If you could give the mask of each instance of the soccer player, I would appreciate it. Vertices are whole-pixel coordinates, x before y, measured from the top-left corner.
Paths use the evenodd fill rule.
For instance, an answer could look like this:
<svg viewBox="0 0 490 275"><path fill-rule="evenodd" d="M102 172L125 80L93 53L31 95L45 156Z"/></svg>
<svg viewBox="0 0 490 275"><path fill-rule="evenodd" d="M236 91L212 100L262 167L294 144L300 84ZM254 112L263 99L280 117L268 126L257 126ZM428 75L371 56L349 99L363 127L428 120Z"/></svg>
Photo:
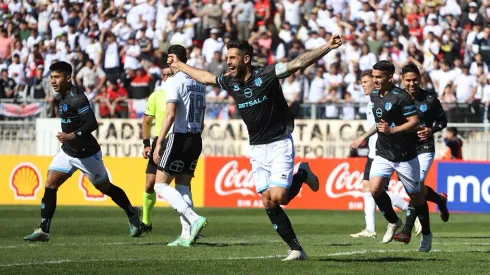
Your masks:
<svg viewBox="0 0 490 275"><path fill-rule="evenodd" d="M446 223L449 218L449 212L447 208L447 195L443 193L438 195L431 187L424 185L425 178L432 164L435 153L435 148L433 134L442 130L447 126L447 118L440 102L436 94L430 93L420 88L420 80L421 76L419 70L415 64L410 63L402 68L402 78L406 89L412 98L416 106L417 113L420 120L420 128L417 132L418 138L417 149L418 159L420 166L420 175L421 187L424 192L426 200L438 204L441 219ZM417 212L413 207L412 203L410 203L408 212L403 230L403 232L394 235L395 240L406 243L410 242L412 229L414 225L414 221Z"/></svg>
<svg viewBox="0 0 490 275"><path fill-rule="evenodd" d="M173 55L169 55L169 65L184 72L201 83L208 85L216 85L231 94L248 129L250 146L249 151L256 191L261 194L263 204L274 228L290 249L289 255L283 260L305 260L307 256L300 244L289 219L280 205L287 205L299 192L303 182L306 182L313 191L319 190L318 178L312 173L307 163L301 163L297 173L293 177L294 161L294 148L291 134L294 127L294 120L283 94L279 79L287 77L298 70L306 68L315 63L333 49L338 48L342 43L339 35L333 35L330 41L314 50L303 53L288 63L279 63L262 67L252 66L253 48L247 41L230 41L227 45L227 61L230 71L224 75L216 76L208 72L191 67L180 61Z"/></svg>
<svg viewBox="0 0 490 275"><path fill-rule="evenodd" d="M96 139L90 133L98 128L98 124L89 102L84 93L76 89L72 83L72 66L66 62L55 62L50 67L50 79L54 90L60 94L59 113L61 120L61 126L62 132L57 133L57 138L62 144L61 148L52 161L48 169L48 174L41 206L41 226L31 234L24 237L25 241L50 241L50 226L56 208L57 190L77 169L81 170L100 192L112 198L115 203L126 212L129 220L130 236L135 237L141 235L140 222L140 210L132 206L124 191L111 183L104 165L100 147Z"/></svg>
<svg viewBox="0 0 490 275"><path fill-rule="evenodd" d="M362 183L362 187L364 203L365 220L366 226L361 232L349 235L354 238L366 237L369 238L376 238L375 225L376 204L371 194L369 184L369 175L373 159L376 157L376 144L377 136L374 116L371 108L372 102L369 102L367 106L367 120L369 124L374 126L360 137L352 142L351 147L353 149L357 149L362 142L367 138L369 138L368 145L369 151L364 171L364 175ZM366 70L361 73L361 83L365 96L370 96L374 88L374 83L372 77L372 70ZM397 194L388 191L387 193L389 196L394 206L403 211L407 211L408 207L408 203ZM416 229L421 226L417 219L415 222Z"/></svg>
<svg viewBox="0 0 490 275"><path fill-rule="evenodd" d="M155 179L157 170L157 165L153 160L153 155L165 114L166 106L166 101L165 88L164 84L167 80L173 74L169 66L165 64L161 73L162 81L161 85L150 96L148 100L147 107L144 114L142 126L142 135L144 147L143 156L148 162L146 169L146 178L145 191L143 195L143 210L141 227L143 232L147 233L152 231L152 224L151 219L152 211L156 202L156 194L154 190ZM150 140L150 131L152 123L155 118L154 137L152 143ZM162 147L162 151L165 150L167 139L164 139ZM163 152L160 152L160 158Z"/></svg>
<svg viewBox="0 0 490 275"><path fill-rule="evenodd" d="M190 185L202 148L201 134L204 122L204 113L206 105L205 94L205 86L197 82L183 72L173 69L174 76L168 80L165 86L166 100L166 111L153 155L154 162L158 164L158 170L156 174L154 189L156 193L165 199L180 215L182 227L182 233L176 240L168 244L168 246L181 246L188 247L196 240L200 232L207 223L206 218L194 213ZM187 61L186 49L180 45L173 45L168 49L168 53L178 57L183 63ZM168 135L168 141L163 154L159 155L163 141ZM175 189L168 185L175 179Z"/></svg>
<svg viewBox="0 0 490 275"><path fill-rule="evenodd" d="M376 156L373 161L370 173L370 189L376 203L381 212L389 223L382 243L389 243L402 225L401 221L393 210L390 198L384 188L395 170L411 199L422 227L422 239L419 251L429 252L431 248L432 237L427 203L420 182L420 168L417 156L417 131L420 122L417 113L416 107L410 95L405 91L397 87L392 83L395 67L391 62L383 60L374 64L372 72L375 88L371 95L372 108L377 126L378 137L376 147Z"/></svg>

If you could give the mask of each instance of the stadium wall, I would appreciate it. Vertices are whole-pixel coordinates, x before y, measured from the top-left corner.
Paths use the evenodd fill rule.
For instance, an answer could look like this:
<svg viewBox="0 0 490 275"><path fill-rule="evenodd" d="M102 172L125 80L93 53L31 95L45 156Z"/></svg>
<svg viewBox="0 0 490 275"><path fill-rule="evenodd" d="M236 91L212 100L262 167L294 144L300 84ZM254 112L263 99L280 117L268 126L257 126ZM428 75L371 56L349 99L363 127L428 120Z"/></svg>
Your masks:
<svg viewBox="0 0 490 275"><path fill-rule="evenodd" d="M248 159L244 157L201 157L192 187L195 206L202 207L248 208L262 207L260 196L256 194ZM363 210L363 203L361 185L365 158L346 158L344 159L308 159L310 166L318 175L320 182L320 190L315 193L305 187L287 208L296 209L341 210ZM448 206L451 211L490 213L490 162L448 162L436 161L427 177L427 184L439 192L448 193ZM1 167L0 172L0 205L39 205L44 192L43 187L51 157L27 156L0 156ZM139 158L119 158L105 157L104 160L113 182L124 189L134 205L142 205L142 193L144 189L146 160ZM96 190L80 172L76 172L59 190L58 205L95 205L99 206L114 205L111 200ZM390 181L389 190L398 193L406 199L409 198L395 175ZM168 206L160 197L157 206L167 207ZM431 213L437 209L433 204L429 204ZM305 159L296 159L296 169L299 163Z"/></svg>

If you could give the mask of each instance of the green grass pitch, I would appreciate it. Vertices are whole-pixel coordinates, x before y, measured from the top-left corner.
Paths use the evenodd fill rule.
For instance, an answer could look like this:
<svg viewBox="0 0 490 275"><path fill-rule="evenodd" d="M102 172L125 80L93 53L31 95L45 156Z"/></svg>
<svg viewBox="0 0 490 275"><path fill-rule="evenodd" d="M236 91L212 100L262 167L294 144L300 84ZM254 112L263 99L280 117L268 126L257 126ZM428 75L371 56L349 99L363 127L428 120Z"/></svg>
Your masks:
<svg viewBox="0 0 490 275"><path fill-rule="evenodd" d="M14 206L1 206L0 219L0 274L197 274L365 274L490 274L490 215L466 214L453 214L448 223L443 223L436 214L431 215L432 229L434 237L432 251L428 253L417 252L419 238L415 237L409 245L393 242L389 244L380 243L387 222L377 213L377 239L353 239L348 235L363 229L364 221L363 212L344 212L287 210L296 232L310 259L302 262L280 262L281 258L285 257L288 249L275 232L263 209L198 209L198 213L208 218L208 227L203 230L203 236L192 248L170 248L165 245L174 240L181 231L177 213L170 208L156 208L153 217L154 231L139 238L129 238L126 218L123 211L115 207L76 207L58 206L52 226L52 239L47 243L27 243L21 239L39 224L40 207Z"/></svg>

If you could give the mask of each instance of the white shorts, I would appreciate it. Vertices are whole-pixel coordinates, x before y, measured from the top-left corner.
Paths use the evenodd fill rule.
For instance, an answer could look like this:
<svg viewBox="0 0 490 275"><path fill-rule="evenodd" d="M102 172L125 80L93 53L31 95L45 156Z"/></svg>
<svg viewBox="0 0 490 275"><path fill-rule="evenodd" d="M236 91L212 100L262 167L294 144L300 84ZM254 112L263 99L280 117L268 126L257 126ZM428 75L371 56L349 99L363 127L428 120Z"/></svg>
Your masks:
<svg viewBox="0 0 490 275"><path fill-rule="evenodd" d="M288 189L290 188L292 182L294 166L294 146L292 137L290 134L288 137L268 144L256 145L250 145L249 150L249 156L252 167L252 172L257 192L261 193L272 187L280 187Z"/></svg>
<svg viewBox="0 0 490 275"><path fill-rule="evenodd" d="M370 173L370 178L374 177L379 176L390 179L394 171L396 171L398 176L408 194L420 192L420 166L417 158L415 158L406 162L392 162L383 158L377 155L373 161Z"/></svg>
<svg viewBox="0 0 490 275"><path fill-rule="evenodd" d="M95 185L104 182L108 178L108 174L104 165L102 158L102 153L101 151L89 157L85 158L75 158L67 155L61 148L57 154L56 154L49 167L48 170L53 170L58 171L69 174L71 176L77 169L81 170L90 181Z"/></svg>
<svg viewBox="0 0 490 275"><path fill-rule="evenodd" d="M434 152L426 152L428 153L423 153L418 155L418 159L420 166L420 181L423 183L430 169L434 159Z"/></svg>

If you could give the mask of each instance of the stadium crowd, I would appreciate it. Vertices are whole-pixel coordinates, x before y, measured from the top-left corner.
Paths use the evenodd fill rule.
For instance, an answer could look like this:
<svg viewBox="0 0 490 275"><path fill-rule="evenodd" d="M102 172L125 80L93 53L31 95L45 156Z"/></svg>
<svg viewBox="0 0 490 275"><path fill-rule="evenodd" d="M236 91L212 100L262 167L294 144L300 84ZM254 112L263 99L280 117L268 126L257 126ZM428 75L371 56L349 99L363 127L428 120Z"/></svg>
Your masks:
<svg viewBox="0 0 490 275"><path fill-rule="evenodd" d="M161 75L168 47L173 44L180 44L188 48L190 64L218 75L228 70L225 58L227 41L234 39L248 40L255 48L254 64L261 65L290 60L303 52L324 44L333 33L340 33L344 42L343 46L327 56L319 63L284 80L283 91L296 117L311 116L301 103L316 103L316 118L355 119L364 117L369 99L364 96L360 84L360 72L371 67L378 60L391 60L399 69L409 62L416 63L423 73L422 87L438 94L451 121L483 122L487 117L490 100L490 0L473 1L441 0L329 0L325 1L303 0L202 0L184 1L158 0L6 0L0 6L0 101L15 103L45 101L50 116L57 116L57 100L49 80L49 65L58 60L70 62L74 69L73 80L97 106L100 117L135 117L131 110L144 108L148 96L161 85ZM217 88L208 87L208 102L224 102L207 108L207 118L228 118L237 116L237 111L227 93ZM394 81L399 84L399 78L396 74Z"/></svg>

